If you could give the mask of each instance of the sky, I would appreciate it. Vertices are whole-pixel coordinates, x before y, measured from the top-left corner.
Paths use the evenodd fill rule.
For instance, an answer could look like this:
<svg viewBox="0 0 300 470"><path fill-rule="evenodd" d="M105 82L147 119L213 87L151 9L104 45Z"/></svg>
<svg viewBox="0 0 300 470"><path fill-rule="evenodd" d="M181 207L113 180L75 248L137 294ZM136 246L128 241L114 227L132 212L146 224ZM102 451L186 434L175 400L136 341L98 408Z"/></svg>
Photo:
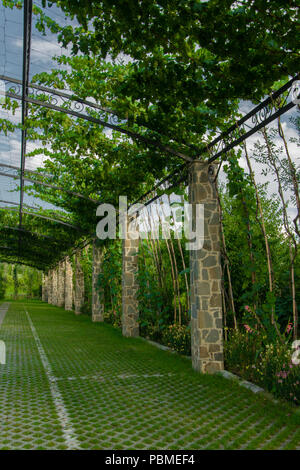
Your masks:
<svg viewBox="0 0 300 470"><path fill-rule="evenodd" d="M23 10L5 8L0 1L0 74L21 80L22 76L23 44ZM36 73L47 72L56 66L52 56L59 56L67 52L57 42L56 36L49 32L45 38L34 26L32 32L31 47L30 70L30 81ZM0 134L0 163L4 163L19 167L21 155L21 132L16 132L7 136ZM9 178L0 176L0 200L8 201L19 202L19 193L13 190L18 187L20 181ZM24 199L24 203L33 206L42 206L46 208L51 208L52 206L32 196L25 194ZM26 159L26 169L31 169L33 170L42 165L43 158L39 156ZM52 9L47 9L50 16L64 24L65 22L63 13L55 7L50 8ZM11 119L15 122L21 122L21 112L17 111L16 115L12 118L10 113L4 112L1 108L0 113L1 118ZM27 151L29 152L39 146L32 143L27 143ZM14 170L0 168L0 171L5 171L6 173L15 174ZM41 1L34 1L36 5L41 6ZM7 205L0 202L0 207Z"/></svg>
<svg viewBox="0 0 300 470"><path fill-rule="evenodd" d="M19 79L22 78L23 32L23 10L11 10L3 7L0 1L0 74ZM52 57L69 53L57 43L56 36L48 32L46 38L33 27L30 67L30 78L41 72L46 72L57 66ZM21 144L21 132L7 135L0 135L0 163L20 166ZM18 181L0 175L0 200L19 202L19 193L13 191L18 185ZM262 175L264 168L252 161L258 183L263 183L269 181L268 195L277 193L277 185L270 174ZM295 107L293 110L282 117L282 124L287 138L297 137L297 133L289 121L290 117L295 115ZM66 23L63 13L55 7L51 7L46 13L62 24ZM42 157L27 158L26 169L35 169L42 165ZM31 206L40 205L47 207L52 207L32 196L25 195L25 203ZM289 148L293 159L299 166L299 149L295 143L289 143ZM255 134L246 141L250 154L255 142L259 139L259 135ZM247 113L253 108L253 103L243 102L241 106L241 113ZM289 212L291 217L297 212L290 203ZM0 109L0 117L9 118L8 114ZM247 168L246 161L243 157L240 162L243 168ZM14 174L13 170L0 168L0 171ZM27 147L27 152L34 149L34 144L30 143ZM14 118L18 123L21 117L18 111ZM220 172L220 180L225 181L224 171ZM278 145L282 146L282 141L278 137ZM7 205L0 202L0 207ZM34 4L41 5L39 0ZM287 190L286 195L290 197Z"/></svg>

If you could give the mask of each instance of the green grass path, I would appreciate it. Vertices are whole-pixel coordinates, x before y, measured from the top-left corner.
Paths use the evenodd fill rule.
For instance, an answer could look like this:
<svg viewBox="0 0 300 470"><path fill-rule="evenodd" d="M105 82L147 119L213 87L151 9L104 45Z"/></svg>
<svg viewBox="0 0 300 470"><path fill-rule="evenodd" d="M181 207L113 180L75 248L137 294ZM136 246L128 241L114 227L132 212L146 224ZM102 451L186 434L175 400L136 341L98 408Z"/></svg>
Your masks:
<svg viewBox="0 0 300 470"><path fill-rule="evenodd" d="M300 449L300 426L289 404L275 403L220 377L202 375L194 372L188 359L160 350L140 339L123 338L120 332L105 324L93 324L90 319L41 302L12 302L0 329L0 339L5 341L7 349L7 364L0 366L0 449L62 449L78 447L86 449Z"/></svg>

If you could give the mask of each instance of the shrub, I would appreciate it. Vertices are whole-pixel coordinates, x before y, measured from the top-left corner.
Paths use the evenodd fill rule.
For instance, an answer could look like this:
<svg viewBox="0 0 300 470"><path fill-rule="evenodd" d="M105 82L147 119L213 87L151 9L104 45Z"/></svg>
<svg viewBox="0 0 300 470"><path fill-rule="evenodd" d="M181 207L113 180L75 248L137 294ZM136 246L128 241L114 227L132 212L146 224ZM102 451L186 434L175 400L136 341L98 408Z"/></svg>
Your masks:
<svg viewBox="0 0 300 470"><path fill-rule="evenodd" d="M164 344L176 351L182 354L187 355L191 355L191 337L190 330L189 326L174 324L170 325L164 329L162 339Z"/></svg>
<svg viewBox="0 0 300 470"><path fill-rule="evenodd" d="M225 344L225 361L226 367L246 379L256 383L272 393L279 398L283 398L299 405L300 403L300 365L293 364L291 360L294 351L288 341L283 342L279 338L272 343L266 342L267 337L263 331L254 330L249 327L244 331L230 331L228 340Z"/></svg>
<svg viewBox="0 0 300 470"><path fill-rule="evenodd" d="M122 327L121 320L121 315L118 311L116 312L112 311L106 311L103 316L103 318L105 322L110 324L117 328L121 328Z"/></svg>
<svg viewBox="0 0 300 470"><path fill-rule="evenodd" d="M90 316L92 315L92 309L91 302L88 300L86 300L83 304L80 309L81 314L84 314Z"/></svg>

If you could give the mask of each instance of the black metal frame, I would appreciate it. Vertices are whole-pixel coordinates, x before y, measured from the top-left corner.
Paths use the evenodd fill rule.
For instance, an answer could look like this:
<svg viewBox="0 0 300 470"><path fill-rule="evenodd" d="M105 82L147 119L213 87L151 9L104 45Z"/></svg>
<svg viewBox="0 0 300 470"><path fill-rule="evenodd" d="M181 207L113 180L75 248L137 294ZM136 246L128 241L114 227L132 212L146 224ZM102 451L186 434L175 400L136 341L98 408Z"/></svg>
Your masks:
<svg viewBox="0 0 300 470"><path fill-rule="evenodd" d="M209 165L224 155L237 146L264 127L297 105L297 103L290 97L293 85L299 78L300 74L298 74L267 98L225 131L212 141L203 146L198 156L194 161L199 160L199 157L213 155L204 161ZM171 189L183 182L187 182L188 176L187 171L189 164L185 163L160 181L149 191L144 194L136 201L131 205L144 201L145 206L149 205L161 196L155 192L164 185L167 185L166 189ZM283 101L282 98L286 92L289 92ZM201 162L205 159L201 158ZM251 128L251 123L254 124Z"/></svg>
<svg viewBox="0 0 300 470"><path fill-rule="evenodd" d="M24 175L22 178L23 181L31 182L31 183L43 186L48 187L55 190L64 192L73 196L86 200L95 204L99 204L102 202L99 200L92 199L81 194L52 184L26 177L25 173L29 172L38 175L43 176L42 174L38 172L34 172L33 170L24 170ZM2 172L0 172L0 175L15 179L19 179L19 176L14 175ZM13 167L12 165L5 165L0 163L0 167L5 167L13 169L19 171L21 170L17 167Z"/></svg>
<svg viewBox="0 0 300 470"><path fill-rule="evenodd" d="M32 0L24 0L24 10L23 33L23 66L22 89L22 128L21 151L20 180L20 196L19 219L19 228L22 228L23 207L24 195L24 174L25 166L26 144L27 131L25 125L28 114L28 104L25 99L28 95L29 75L30 61L31 39L32 17ZM21 241L22 237L20 231L19 240L19 255L21 251Z"/></svg>
<svg viewBox="0 0 300 470"><path fill-rule="evenodd" d="M189 162L193 161L191 157L168 146L157 140L154 140L137 133L124 128L120 126L95 117L78 111L53 104L53 98L49 95L50 102L45 101L45 99L37 99L40 95L35 98L31 98L32 94L24 98L25 102L43 107L79 118L109 129L117 131L124 135L126 135L134 140L140 141L150 146L157 148L166 153L179 158L185 161ZM19 94L10 91L6 92L6 96L23 102L23 97ZM7 79L8 82L16 80Z"/></svg>
<svg viewBox="0 0 300 470"><path fill-rule="evenodd" d="M38 213L27 211L26 212L23 208L22 213L24 214L36 217L47 220L52 222L57 223L72 229L84 233L79 227L59 219L48 217ZM3 210L12 210L10 211L18 210L19 212L19 208L6 208L0 207L0 211ZM19 227L20 229L23 227Z"/></svg>
<svg viewBox="0 0 300 470"><path fill-rule="evenodd" d="M47 102L53 105L52 109L57 110L57 107L65 109L65 106L72 111L80 114L74 114L74 116L82 118L90 116L91 112L95 110L98 114L99 119L98 124L117 130L121 133L129 135L135 139L144 141L150 145L161 148L168 153L175 154L184 160L188 161L192 159L183 153L179 153L173 149L164 145L158 141L146 138L140 134L129 131L119 126L120 123L128 123L128 119L111 109L73 95L58 90L43 86L33 83L29 83L29 99L41 98L38 102ZM0 74L0 79L4 81L7 85L13 84L8 93L5 94L11 98L21 99L21 91L22 81L17 79ZM194 145L190 145L184 142L180 142L172 135L172 140L195 151L200 150ZM151 128L144 122L137 122L138 125L154 132L160 137L167 137ZM33 104L37 104L35 100Z"/></svg>
<svg viewBox="0 0 300 470"><path fill-rule="evenodd" d="M25 170L26 140L27 135L26 128L26 120L28 113L28 103L32 104L70 115L119 132L133 139L155 147L166 153L183 159L185 163L164 178L135 202L143 202L147 206L160 197L157 191L165 185L168 190L187 180L187 168L194 160L185 154L174 149L158 140L151 139L141 134L125 129L118 124L125 120L115 112L90 101L79 98L61 91L29 83L29 72L32 22L32 0L24 0L23 71L22 81L0 75L0 79L12 85L6 94L9 98L20 100L22 104L22 124L21 163L20 168L5 164L0 164L0 166L20 171L20 176L11 175L0 171L1 175L20 180L19 227L5 227L19 232L18 259L21 255L21 233L33 233L22 228L23 214L27 214L65 225L77 230L81 229L58 219L54 219L32 212L24 211L24 195L25 181L44 186L99 204L102 201L97 201L70 190L27 177L25 173L40 174L31 170ZM272 94L249 113L212 141L207 143L200 151L193 147L198 153L197 159L205 160L209 164L217 160L252 135L292 108L296 103L290 99L288 94L282 102L282 96L290 90L294 82L299 78L299 74L277 91ZM41 234L35 234L39 237L52 238ZM15 202L1 201L5 203L17 205ZM98 112L98 118L92 115L94 111ZM181 144L187 146L186 142Z"/></svg>
<svg viewBox="0 0 300 470"><path fill-rule="evenodd" d="M16 232L23 231L21 232L27 236L24 236L23 241L26 240L36 243L41 243L45 242L47 245L48 250L49 247L54 249L58 248L62 248L67 249L71 246L63 240L47 235L40 233L27 230L23 228L7 226L0 226L3 233L8 232ZM7 239L11 236L8 234Z"/></svg>
<svg viewBox="0 0 300 470"><path fill-rule="evenodd" d="M12 201L0 200L0 203L5 204L7 204L19 206L19 203L14 202ZM23 207L26 207L30 209L36 209L36 207L31 206L24 204L23 203ZM0 209L4 209L5 208L1 208L0 206Z"/></svg>
<svg viewBox="0 0 300 470"><path fill-rule="evenodd" d="M33 267L31 268L37 269L41 271L45 271L47 269L47 265L42 263L43 264L35 264L24 262L24 260L20 259L14 259L12 260L7 258L3 258L0 253L0 262L4 263L13 264L20 264L26 266Z"/></svg>

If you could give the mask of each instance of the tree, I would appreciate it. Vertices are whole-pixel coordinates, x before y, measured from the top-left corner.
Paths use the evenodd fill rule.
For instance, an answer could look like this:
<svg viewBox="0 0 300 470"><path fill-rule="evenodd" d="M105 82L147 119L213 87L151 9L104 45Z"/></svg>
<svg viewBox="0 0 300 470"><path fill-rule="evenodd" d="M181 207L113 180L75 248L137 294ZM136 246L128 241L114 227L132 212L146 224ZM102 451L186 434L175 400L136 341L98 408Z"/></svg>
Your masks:
<svg viewBox="0 0 300 470"><path fill-rule="evenodd" d="M18 272L17 265L14 265L13 269L13 273L14 289L14 299L15 301L18 297L19 282L18 281Z"/></svg>
<svg viewBox="0 0 300 470"><path fill-rule="evenodd" d="M2 262L0 265L0 297L1 301L4 297L5 299L6 287L6 278L4 270L4 266Z"/></svg>

